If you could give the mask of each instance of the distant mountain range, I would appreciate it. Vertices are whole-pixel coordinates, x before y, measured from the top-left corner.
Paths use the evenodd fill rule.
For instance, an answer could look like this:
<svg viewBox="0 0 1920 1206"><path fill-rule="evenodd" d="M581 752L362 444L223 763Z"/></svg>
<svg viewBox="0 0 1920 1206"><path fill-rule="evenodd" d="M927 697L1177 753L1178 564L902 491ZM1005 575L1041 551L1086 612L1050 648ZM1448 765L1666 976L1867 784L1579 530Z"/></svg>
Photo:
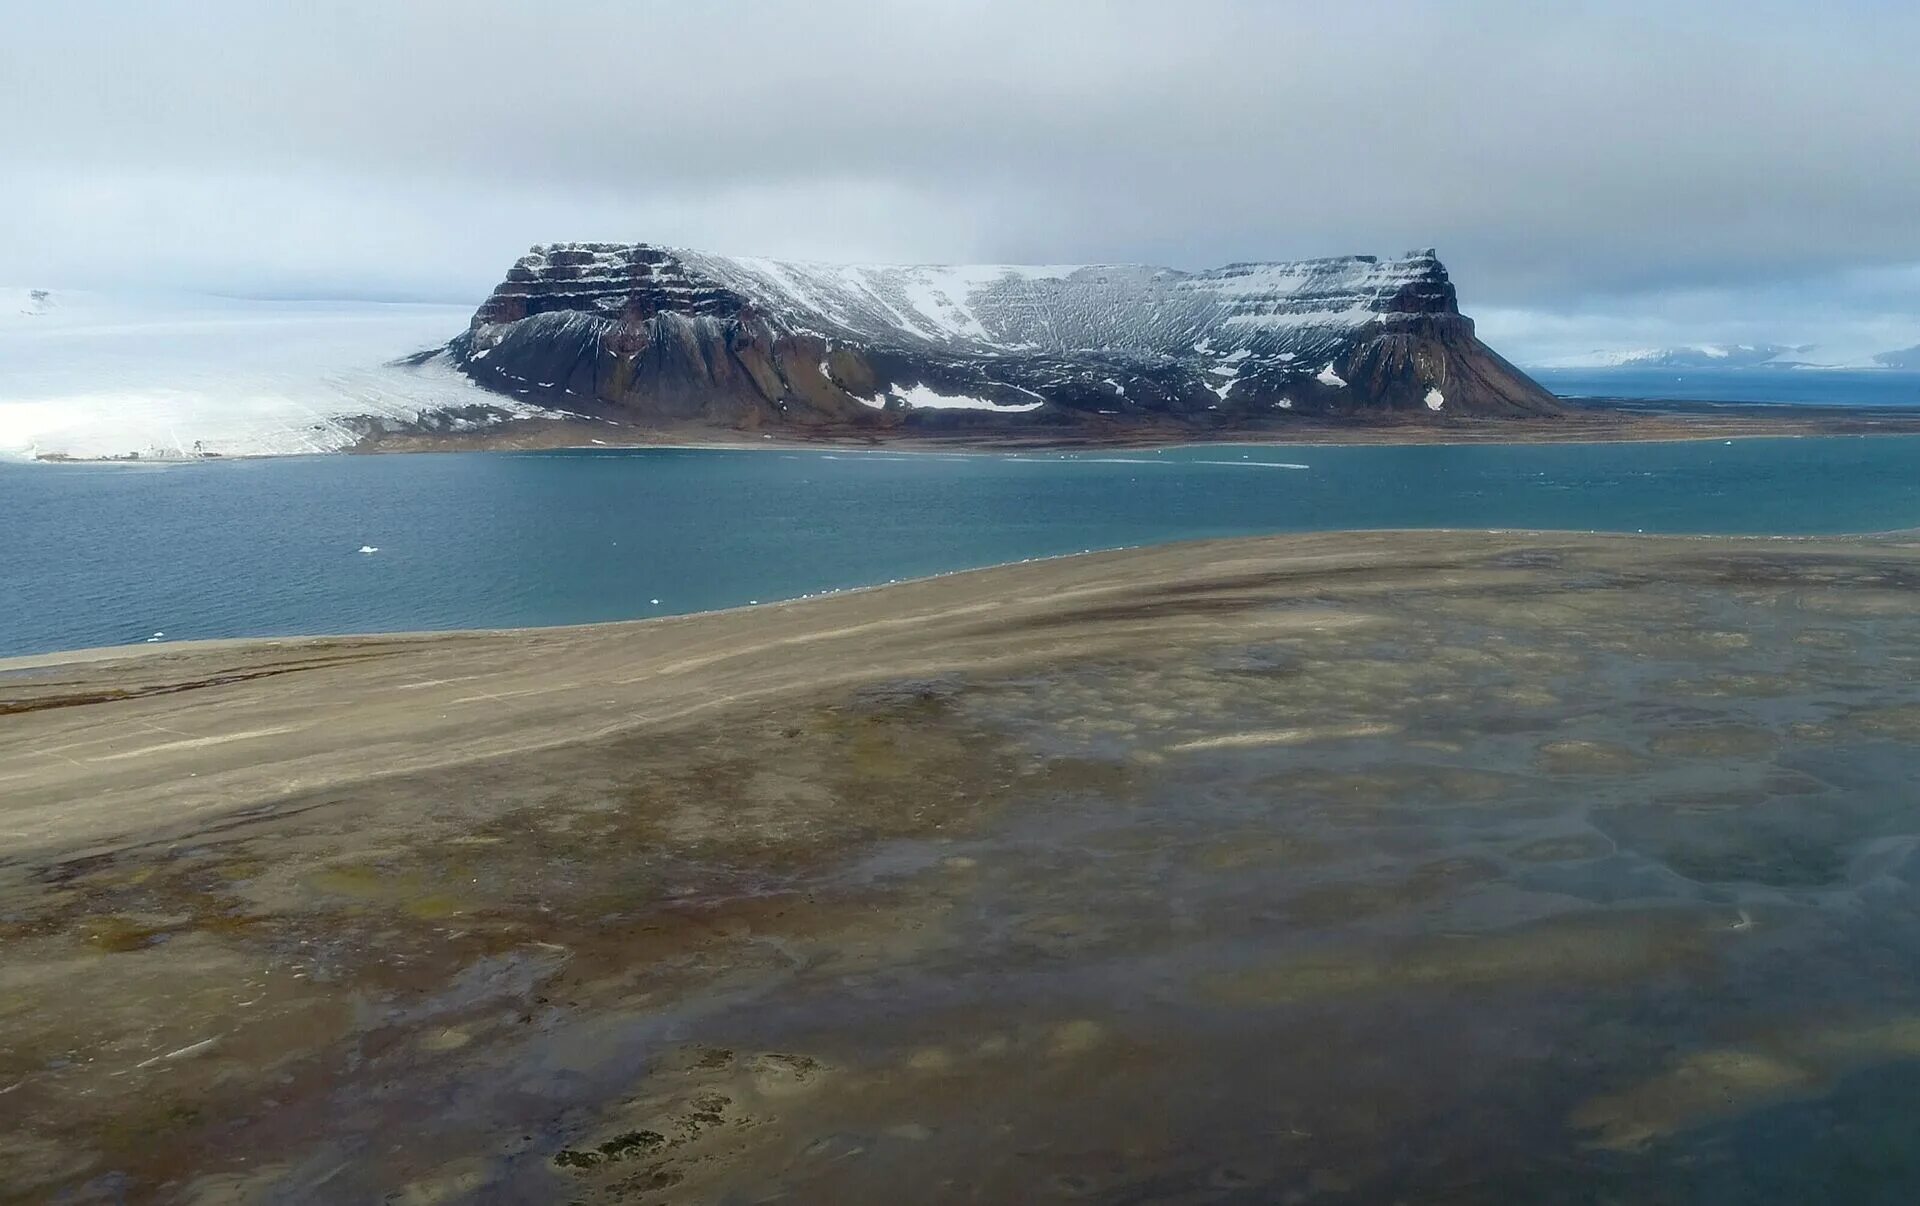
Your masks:
<svg viewBox="0 0 1920 1206"><path fill-rule="evenodd" d="M1197 272L1133 265L1003 266L860 266L729 257L647 244L567 243L538 246L517 262L447 352L475 383L517 400L635 426L678 424L754 430L1124 429L1141 423L1247 427L1281 424L1305 415L1332 418L1552 415L1562 408L1550 394L1483 344L1458 308L1454 286L1434 252L1238 264Z"/></svg>
<svg viewBox="0 0 1920 1206"><path fill-rule="evenodd" d="M1536 368L1696 368L1792 367L1806 363L1798 358L1813 350L1813 345L1745 344L1703 344L1670 347L1623 350L1604 350L1538 362Z"/></svg>
<svg viewBox="0 0 1920 1206"><path fill-rule="evenodd" d="M1804 358L1815 351L1815 345L1738 344L1702 344L1659 348L1620 350L1597 350L1583 354L1530 361L1530 367L1542 370L1675 369L1703 370L1756 368L1793 369L1876 369L1920 371L1920 345L1879 353L1865 360L1826 362Z"/></svg>

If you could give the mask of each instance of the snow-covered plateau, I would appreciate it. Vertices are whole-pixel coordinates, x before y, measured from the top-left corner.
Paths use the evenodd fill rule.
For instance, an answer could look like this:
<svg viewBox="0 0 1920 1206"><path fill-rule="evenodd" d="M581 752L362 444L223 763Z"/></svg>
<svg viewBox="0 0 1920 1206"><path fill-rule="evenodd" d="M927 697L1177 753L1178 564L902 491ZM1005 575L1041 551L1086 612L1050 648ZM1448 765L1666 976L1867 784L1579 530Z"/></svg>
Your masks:
<svg viewBox="0 0 1920 1206"><path fill-rule="evenodd" d="M193 294L79 292L0 286L0 457L158 460L329 452L350 447L371 429L411 426L438 415L444 428L473 420L450 416L484 414L492 421L543 413L541 408L479 390L438 355L414 367L396 362L403 356L439 346L468 320L466 308L445 305L245 300Z"/></svg>

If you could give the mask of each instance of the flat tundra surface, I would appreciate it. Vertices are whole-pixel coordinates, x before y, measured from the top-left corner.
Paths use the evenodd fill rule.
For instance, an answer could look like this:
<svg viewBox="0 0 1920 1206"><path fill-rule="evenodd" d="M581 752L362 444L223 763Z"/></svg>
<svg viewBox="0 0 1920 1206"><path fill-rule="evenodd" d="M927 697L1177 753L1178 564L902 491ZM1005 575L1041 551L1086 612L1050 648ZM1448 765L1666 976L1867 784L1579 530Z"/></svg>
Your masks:
<svg viewBox="0 0 1920 1206"><path fill-rule="evenodd" d="M154 646L0 661L0 1200L39 1201L1131 1202L1908 1201L1920 1194L1920 923L1920 545L1906 538L1754 540L1478 533L1354 533L1219 541L1064 558L740 611L587 628Z"/></svg>

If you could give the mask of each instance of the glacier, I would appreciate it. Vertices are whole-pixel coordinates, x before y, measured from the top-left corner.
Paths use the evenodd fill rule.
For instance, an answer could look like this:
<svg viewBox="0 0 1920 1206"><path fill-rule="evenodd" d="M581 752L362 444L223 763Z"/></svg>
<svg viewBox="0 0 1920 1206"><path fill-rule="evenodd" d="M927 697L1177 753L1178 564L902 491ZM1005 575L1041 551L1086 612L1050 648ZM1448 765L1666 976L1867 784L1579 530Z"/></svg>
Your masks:
<svg viewBox="0 0 1920 1206"><path fill-rule="evenodd" d="M427 356L414 366L396 359L441 344L466 322L466 307L427 304L246 300L198 294L151 292L98 292L0 287L0 455L11 458L169 460L330 452L350 448L371 431L427 423L440 429L554 414L551 410L478 390L441 355Z"/></svg>

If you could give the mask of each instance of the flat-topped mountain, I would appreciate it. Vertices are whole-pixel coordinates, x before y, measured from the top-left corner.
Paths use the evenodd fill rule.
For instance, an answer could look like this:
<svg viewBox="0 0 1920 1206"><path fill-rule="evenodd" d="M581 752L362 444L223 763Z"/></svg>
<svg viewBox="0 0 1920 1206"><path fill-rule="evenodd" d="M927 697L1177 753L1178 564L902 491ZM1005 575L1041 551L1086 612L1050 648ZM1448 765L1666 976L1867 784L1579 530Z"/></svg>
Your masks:
<svg viewBox="0 0 1920 1206"><path fill-rule="evenodd" d="M1477 339L1434 252L1233 265L1197 272L1140 266L844 266L729 257L643 244L570 243L538 246L515 264L449 349L456 364L480 384L525 400L625 422L698 423L747 428L1124 425L1130 418L1269 428L1296 417L1541 416L1560 412L1552 396Z"/></svg>

